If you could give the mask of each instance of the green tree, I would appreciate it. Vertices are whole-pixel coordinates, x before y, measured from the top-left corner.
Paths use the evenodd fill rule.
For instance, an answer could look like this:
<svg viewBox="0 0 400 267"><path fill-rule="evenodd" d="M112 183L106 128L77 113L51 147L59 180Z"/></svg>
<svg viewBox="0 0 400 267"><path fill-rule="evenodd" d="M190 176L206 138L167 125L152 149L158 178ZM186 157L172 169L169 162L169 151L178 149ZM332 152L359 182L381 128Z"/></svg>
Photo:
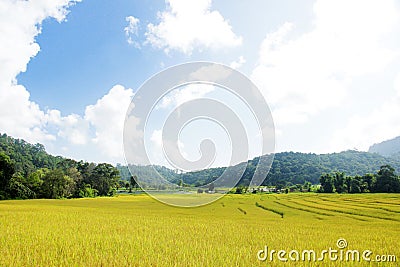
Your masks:
<svg viewBox="0 0 400 267"><path fill-rule="evenodd" d="M351 193L361 193L362 189L361 191L362 184L361 177L359 176L355 176L357 177L352 178L350 182L350 187L348 192Z"/></svg>
<svg viewBox="0 0 400 267"><path fill-rule="evenodd" d="M327 193L333 193L334 191L334 179L332 175L328 174L323 174L320 178L320 180L322 192Z"/></svg>
<svg viewBox="0 0 400 267"><path fill-rule="evenodd" d="M40 195L41 185L42 187L43 182L43 178L46 173L50 171L49 170L45 168L43 168L35 171L28 175L26 182L27 186L31 189L37 194L35 195Z"/></svg>
<svg viewBox="0 0 400 267"><path fill-rule="evenodd" d="M89 179L91 186L98 191L99 196L110 196L115 194L115 189L119 179L120 178L118 170L110 164L103 163L96 166L93 170Z"/></svg>
<svg viewBox="0 0 400 267"><path fill-rule="evenodd" d="M376 182L374 192L400 193L400 182L399 177L395 174L395 170L389 165L385 165L380 167L380 169L377 174Z"/></svg>
<svg viewBox="0 0 400 267"><path fill-rule="evenodd" d="M81 174L76 167L69 167L64 171L65 175L66 175L71 178L73 182L71 185L70 191L72 192L72 196L75 197L79 197L81 189L84 189L86 185L84 182L84 180Z"/></svg>
<svg viewBox="0 0 400 267"><path fill-rule="evenodd" d="M12 198L23 199L34 198L36 197L36 193L27 186L27 183L25 178L21 174L17 172L18 173L14 173L8 184L7 191L10 197Z"/></svg>
<svg viewBox="0 0 400 267"><path fill-rule="evenodd" d="M334 186L336 190L337 193L342 193L346 192L345 181L345 174L342 172L335 172L333 176L334 182Z"/></svg>
<svg viewBox="0 0 400 267"><path fill-rule="evenodd" d="M376 176L372 174L366 174L362 176L362 179L364 183L365 183L367 188L366 188L365 192L372 192L376 182Z"/></svg>
<svg viewBox="0 0 400 267"><path fill-rule="evenodd" d="M0 199L7 198L7 188L12 177L15 171L15 168L13 163L9 157L5 154L1 152L0 153Z"/></svg>
<svg viewBox="0 0 400 267"><path fill-rule="evenodd" d="M92 198L96 196L97 196L97 190L93 189L89 184L85 184L84 187L79 190L79 197L84 198Z"/></svg>
<svg viewBox="0 0 400 267"><path fill-rule="evenodd" d="M303 188L309 192L311 192L312 184L310 182L306 181L305 182L303 186Z"/></svg>
<svg viewBox="0 0 400 267"><path fill-rule="evenodd" d="M132 188L136 188L134 189L136 190L138 186L137 182L137 178L138 179L136 175L132 176L130 176L130 188L129 192L132 192Z"/></svg>
<svg viewBox="0 0 400 267"><path fill-rule="evenodd" d="M48 198L60 198L71 197L73 192L72 192L74 185L73 179L63 173L61 169L55 169L46 173L43 178L42 191L43 197Z"/></svg>

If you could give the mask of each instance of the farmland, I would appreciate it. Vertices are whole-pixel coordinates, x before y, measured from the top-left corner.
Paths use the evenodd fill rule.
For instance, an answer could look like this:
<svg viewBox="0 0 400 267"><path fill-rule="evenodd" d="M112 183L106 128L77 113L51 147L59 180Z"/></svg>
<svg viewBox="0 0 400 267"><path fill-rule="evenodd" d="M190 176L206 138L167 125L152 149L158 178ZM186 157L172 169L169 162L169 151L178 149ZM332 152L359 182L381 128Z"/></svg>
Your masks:
<svg viewBox="0 0 400 267"><path fill-rule="evenodd" d="M324 194L304 193L302 194L280 194L227 195L212 204L195 208L177 208L162 204L146 195L119 196L107 198L56 200L13 200L0 202L0 266L262 266L281 265L275 253L272 263L269 259L263 261L257 260L257 253L267 246L271 250L284 250L288 252L292 250L315 250L318 257L320 251L331 248L338 249L336 243L341 237L347 241L347 249L363 251L368 250L372 251L371 260L377 255L397 255L397 262L380 263L384 266L397 266L400 255L400 194ZM329 264L337 266L371 266L366 261L356 262L337 261L333 263L326 259L322 261L311 262L316 266L325 266ZM200 198L208 195L171 195L170 198ZM310 266L310 261L297 261L296 266Z"/></svg>

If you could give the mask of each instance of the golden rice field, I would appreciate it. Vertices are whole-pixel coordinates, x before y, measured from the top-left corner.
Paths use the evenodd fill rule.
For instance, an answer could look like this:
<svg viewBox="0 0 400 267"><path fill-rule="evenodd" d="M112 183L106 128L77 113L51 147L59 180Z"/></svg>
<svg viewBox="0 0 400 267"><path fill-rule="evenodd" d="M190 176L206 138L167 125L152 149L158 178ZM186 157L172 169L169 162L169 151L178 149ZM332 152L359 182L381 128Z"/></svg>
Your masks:
<svg viewBox="0 0 400 267"><path fill-rule="evenodd" d="M227 195L218 201L204 207L192 208L178 208L165 205L145 195L121 196L110 198L59 200L34 200L0 201L0 266L400 266L400 194L331 195L309 193L311 194L265 195ZM372 251L368 258L375 261L377 255L383 255L386 260L395 260L390 255L396 256L397 262L382 263L363 261L329 260L326 253L323 261L308 259L306 253L302 261L304 250L313 250L319 258L323 250L338 250L337 255L347 255L347 250ZM281 260L288 259L286 263L278 259L277 252L269 258L271 250L286 250ZM346 239L347 247L340 250L336 244L339 238ZM199 198L207 195L171 195L171 197ZM262 260L265 246L269 248L267 260L262 261L257 258L257 253Z"/></svg>

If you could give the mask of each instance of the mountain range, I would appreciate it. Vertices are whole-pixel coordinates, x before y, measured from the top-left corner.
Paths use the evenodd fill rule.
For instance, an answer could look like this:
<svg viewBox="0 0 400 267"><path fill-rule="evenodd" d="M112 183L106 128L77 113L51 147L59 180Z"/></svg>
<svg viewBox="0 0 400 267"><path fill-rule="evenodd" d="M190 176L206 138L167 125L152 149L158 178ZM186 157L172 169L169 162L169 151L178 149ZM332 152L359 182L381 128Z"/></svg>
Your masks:
<svg viewBox="0 0 400 267"><path fill-rule="evenodd" d="M325 173L329 173L337 171L353 176L358 175L363 175L367 173L376 173L380 166L388 164L400 171L400 137L397 138L373 145L368 152L364 152L351 150L338 153L322 154L291 152L276 153L271 167L267 175L267 166L261 166L265 174L265 179L262 185L291 184L302 184L306 182L310 182L318 185L320 176ZM0 137L0 152L9 156L16 163L16 170L26 175L40 168L54 168L62 163L66 163L68 159L57 156L53 156L47 153L42 145L38 144L33 145L20 139L15 139L3 133ZM132 165L130 168L135 176L140 177L140 181L143 181L143 186L156 186L159 180L163 177L173 183L177 184L181 183L193 186L199 186L207 184L213 181L221 175L227 168L211 168L194 172L180 173L162 166L138 166ZM250 183L259 159L258 157L232 167L230 171L234 171L245 167L245 171L240 180L239 184L245 185ZM126 166L117 164L116 168L118 169L123 180L129 180L131 174Z"/></svg>

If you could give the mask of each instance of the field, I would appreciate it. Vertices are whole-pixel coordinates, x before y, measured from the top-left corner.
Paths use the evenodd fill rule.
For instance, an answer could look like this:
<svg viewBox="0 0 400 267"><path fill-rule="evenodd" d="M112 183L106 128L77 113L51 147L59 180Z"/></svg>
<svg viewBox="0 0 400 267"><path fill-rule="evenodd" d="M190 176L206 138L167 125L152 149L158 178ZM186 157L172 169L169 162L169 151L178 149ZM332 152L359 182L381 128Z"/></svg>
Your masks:
<svg viewBox="0 0 400 267"><path fill-rule="evenodd" d="M277 266L398 266L400 259L400 195L389 194L338 195L337 194L301 194L227 195L213 204L196 208L179 208L167 206L145 195L121 196L110 198L59 200L0 201L0 266ZM397 262L371 264L365 261L358 262L341 260L330 261L326 253L324 261L301 261L303 250L315 250L318 259L321 252L330 248L342 251L344 256L347 250L369 250L373 252L368 258L375 260L377 255L382 255L384 259L393 261L392 255L397 256ZM270 250L286 250L286 259L290 251L295 250L299 251L299 261L288 260L284 265L275 253L270 261ZM340 250L336 243L341 237L347 241L347 247ZM261 258L266 254L262 251L267 246L269 250L267 259L263 262L257 258L257 253ZM178 196L173 197L199 198L206 195ZM294 251L290 256L296 258Z"/></svg>

